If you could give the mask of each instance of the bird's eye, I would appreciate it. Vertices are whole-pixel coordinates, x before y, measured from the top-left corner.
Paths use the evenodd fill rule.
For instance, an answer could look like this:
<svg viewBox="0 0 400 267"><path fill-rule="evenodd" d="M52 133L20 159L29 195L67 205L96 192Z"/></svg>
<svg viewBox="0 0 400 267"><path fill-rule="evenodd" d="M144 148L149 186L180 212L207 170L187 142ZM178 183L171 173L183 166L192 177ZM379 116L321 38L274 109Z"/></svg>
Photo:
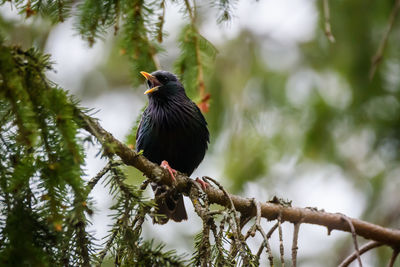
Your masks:
<svg viewBox="0 0 400 267"><path fill-rule="evenodd" d="M157 77L157 78L160 82L164 84L168 82L169 81L167 77L163 76L159 76L161 77Z"/></svg>

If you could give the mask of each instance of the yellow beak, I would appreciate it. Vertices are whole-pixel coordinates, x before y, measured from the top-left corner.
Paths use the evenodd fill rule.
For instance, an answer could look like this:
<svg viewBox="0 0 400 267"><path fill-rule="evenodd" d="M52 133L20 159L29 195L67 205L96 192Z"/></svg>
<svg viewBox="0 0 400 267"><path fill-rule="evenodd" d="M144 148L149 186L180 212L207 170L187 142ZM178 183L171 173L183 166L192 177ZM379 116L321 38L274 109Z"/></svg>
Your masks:
<svg viewBox="0 0 400 267"><path fill-rule="evenodd" d="M159 88L159 86L155 86L157 87L154 87L145 91L144 94L152 93L158 90Z"/></svg>
<svg viewBox="0 0 400 267"><path fill-rule="evenodd" d="M148 80L154 84L158 83L158 81L155 77L148 73L144 71L139 72L147 79L145 80ZM144 92L144 94L152 93L158 90L159 88L159 86L155 86L155 87L149 89Z"/></svg>
<svg viewBox="0 0 400 267"><path fill-rule="evenodd" d="M144 71L139 72L147 79L145 80L148 80L153 78L155 77L150 74Z"/></svg>

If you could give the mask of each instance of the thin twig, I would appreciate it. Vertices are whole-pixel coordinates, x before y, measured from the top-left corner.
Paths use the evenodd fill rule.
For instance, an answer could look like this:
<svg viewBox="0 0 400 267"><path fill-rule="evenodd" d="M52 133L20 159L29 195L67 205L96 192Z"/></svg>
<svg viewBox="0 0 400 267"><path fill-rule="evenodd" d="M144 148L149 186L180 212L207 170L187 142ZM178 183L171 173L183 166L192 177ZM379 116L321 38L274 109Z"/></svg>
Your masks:
<svg viewBox="0 0 400 267"><path fill-rule="evenodd" d="M270 247L268 239L270 238L265 234L265 233L262 227L261 226L261 207L260 202L259 202L254 199L253 198L253 202L256 207L256 220L254 226L255 226L254 230L252 229L250 233L250 229L248 233L253 236L255 235L255 230L258 230L262 236L263 237L263 241L257 254L257 259L259 260L261 254L264 246L266 247L266 251L268 255L269 263L270 261L270 266L273 266L273 258L272 251Z"/></svg>
<svg viewBox="0 0 400 267"><path fill-rule="evenodd" d="M212 221L211 220L212 218L209 213L209 205L207 195L200 192L202 192L199 185L193 181L192 184L196 186L192 187L189 196L193 204L195 211L202 220L203 224L202 236L202 240L199 249L199 258L201 266L211 266L211 250L210 237L209 239L210 233L210 228L216 228L215 224L211 226ZM203 204L198 200L202 197Z"/></svg>
<svg viewBox="0 0 400 267"><path fill-rule="evenodd" d="M285 266L284 257L284 253L283 236L281 224L282 219L280 213L277 219L278 221L279 243L280 243L280 252L281 266L283 267Z"/></svg>
<svg viewBox="0 0 400 267"><path fill-rule="evenodd" d="M231 213L228 213L227 216L227 222L229 226L230 230L231 229L233 243L232 241L229 254L229 257L234 258L235 258L238 252L241 252L242 243L241 242L241 235L240 231L237 226L234 219L232 217Z"/></svg>
<svg viewBox="0 0 400 267"><path fill-rule="evenodd" d="M266 241L266 248L268 255L268 257L270 264L271 267L274 266L273 261L272 249L271 248L268 241L267 243ZM277 228L279 224L279 222L277 222L269 231L266 236L268 240L272 235L273 233Z"/></svg>
<svg viewBox="0 0 400 267"><path fill-rule="evenodd" d="M390 259L390 263L389 261L388 267L393 267L397 257L400 251L399 249L394 249L392 255Z"/></svg>
<svg viewBox="0 0 400 267"><path fill-rule="evenodd" d="M274 226L271 228L267 234L267 238L270 238L274 232L278 227L279 226L279 222L276 222Z"/></svg>
<svg viewBox="0 0 400 267"><path fill-rule="evenodd" d="M221 184L214 179L210 177L204 176L203 179L210 181L212 181L215 185L219 186L218 187L230 201L230 208L234 215L236 225L240 234L240 218L239 214L236 209L231 197L230 196Z"/></svg>
<svg viewBox="0 0 400 267"><path fill-rule="evenodd" d="M249 261L248 256L245 250L246 250L246 246L245 239L242 234L241 232L240 221L239 213L237 212L233 202L230 196L226 191L221 184L216 181L215 179L208 177L204 176L206 177L203 177L204 180L213 182L223 193L229 200L230 201L229 214L231 214L232 215L227 218L227 221L229 225L232 230L234 241L231 246L229 256L233 258L236 254L238 250L242 252L243 260L243 264L245 264ZM233 222L235 223L232 223L231 217L233 217Z"/></svg>
<svg viewBox="0 0 400 267"><path fill-rule="evenodd" d="M149 49L150 55L154 65L157 70L161 69L161 65L159 60L156 54L157 54L157 50L154 46L150 41L146 35L146 41L149 47Z"/></svg>
<svg viewBox="0 0 400 267"><path fill-rule="evenodd" d="M230 196L221 184L214 179L210 177L206 176L201 177L205 180L211 181L222 191L225 196L229 199L230 207L232 209L236 212L236 210L233 202L231 197Z"/></svg>
<svg viewBox="0 0 400 267"><path fill-rule="evenodd" d="M267 252L269 256L268 258L271 266L274 266L272 254L271 247L270 248L268 241L265 245L266 245ZM266 237L267 241L272 235L278 227L279 226L279 222L276 222L269 230L267 234L267 239ZM261 244L260 248L258 249L257 256L261 255L262 249L263 251L264 245L265 244Z"/></svg>
<svg viewBox="0 0 400 267"><path fill-rule="evenodd" d="M164 42L163 41L163 28L165 20L165 13L166 11L165 0L162 0L160 4L160 8L162 9L162 13L159 17L159 20L157 24L158 26L157 37L157 41L160 43Z"/></svg>
<svg viewBox="0 0 400 267"><path fill-rule="evenodd" d="M199 35L198 30L196 26L196 5L194 0L193 5L193 9L191 6L188 0L185 0L186 9L188 10L189 16L191 21L192 27L196 32L194 36L195 48L196 61L197 69L197 80L200 97L200 100L204 98L206 94L205 91L205 87L203 70L203 66L201 56L200 46L199 42L198 33Z"/></svg>
<svg viewBox="0 0 400 267"><path fill-rule="evenodd" d="M328 0L323 0L323 4L325 23L324 21L325 29L325 35L327 36L328 40L332 42L333 44L335 41L335 39L333 35L331 30L330 15L330 11L329 4Z"/></svg>
<svg viewBox="0 0 400 267"><path fill-rule="evenodd" d="M342 219L346 221L349 225L351 232L354 244L355 251L359 265L361 267L362 267L362 263L361 260L359 250L357 239L357 235L353 224L351 220L346 216L342 214Z"/></svg>
<svg viewBox="0 0 400 267"><path fill-rule="evenodd" d="M242 252L244 263L248 261L248 256L245 250L246 248L245 238L243 236L241 232L240 217L238 212L237 212L233 202L230 196L223 187L223 186L214 179L209 177L204 176L203 179L207 181L212 181L224 194L230 201L230 214L232 214L234 219L234 225L228 217L227 221L232 229L233 235L234 233L234 241L236 242L233 242L230 250L230 254L233 258L236 253L237 253L237 249Z"/></svg>
<svg viewBox="0 0 400 267"><path fill-rule="evenodd" d="M104 258L105 257L107 253L110 249L113 243L115 238L116 238L118 231L116 228L112 233L112 234L108 240L105 246L101 252L99 254L98 258L98 262L96 266L99 267L102 265Z"/></svg>
<svg viewBox="0 0 400 267"><path fill-rule="evenodd" d="M214 237L215 241L215 247L217 248L218 252L221 256L222 259L225 260L224 255L223 248L223 244L222 240L223 236L220 236L218 233L217 228L215 222L213 218L211 218L211 220L210 227Z"/></svg>
<svg viewBox="0 0 400 267"><path fill-rule="evenodd" d="M400 9L400 0L396 0L391 12L385 34L381 40L380 44L377 51L373 57L372 60L372 64L370 70L369 77L370 81L372 80L374 76L378 66L381 63L383 56L384 51L386 47L389 36L394 24L396 17L397 16Z"/></svg>
<svg viewBox="0 0 400 267"><path fill-rule="evenodd" d="M258 225L260 225L261 215L261 207L259 202L257 202L253 197L252 201L254 205L256 208L256 218L255 222L249 229L244 238L246 241L250 236L254 237L256 233Z"/></svg>
<svg viewBox="0 0 400 267"><path fill-rule="evenodd" d="M189 2L189 0L184 0L186 6L187 12L188 10L189 17L193 25L195 22L195 15L191 6Z"/></svg>
<svg viewBox="0 0 400 267"><path fill-rule="evenodd" d="M150 181L151 180L147 179L143 181L140 187L139 187L141 191L144 191L150 182Z"/></svg>
<svg viewBox="0 0 400 267"><path fill-rule="evenodd" d="M120 26L119 27L120 23L121 12L120 7L120 2L118 1L116 1L115 6L115 10L116 16L114 28L114 35L116 36L119 30Z"/></svg>
<svg viewBox="0 0 400 267"><path fill-rule="evenodd" d="M381 243L376 241L370 241L362 246L359 250L358 255L359 256L370 250L383 245L385 245ZM350 263L357 259L357 254L355 250L354 252L347 257L347 258L342 261L338 267L346 267L350 265Z"/></svg>
<svg viewBox="0 0 400 267"><path fill-rule="evenodd" d="M292 263L293 267L296 267L297 265L297 260L298 242L298 235L301 223L302 222L298 222L294 224L293 242L292 243Z"/></svg>
<svg viewBox="0 0 400 267"><path fill-rule="evenodd" d="M115 162L109 161L103 169L97 173L95 177L93 177L88 183L88 187L89 185L90 189L93 189L98 182L115 164Z"/></svg>

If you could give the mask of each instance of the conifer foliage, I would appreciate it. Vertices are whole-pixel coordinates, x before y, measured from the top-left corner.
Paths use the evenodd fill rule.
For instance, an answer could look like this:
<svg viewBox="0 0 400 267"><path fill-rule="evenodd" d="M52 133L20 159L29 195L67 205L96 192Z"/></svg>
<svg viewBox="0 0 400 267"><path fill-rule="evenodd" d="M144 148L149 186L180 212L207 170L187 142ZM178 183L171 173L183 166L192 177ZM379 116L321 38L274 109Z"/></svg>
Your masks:
<svg viewBox="0 0 400 267"><path fill-rule="evenodd" d="M143 241L140 236L144 218L154 204L141 196L143 190L126 184L124 174L119 168L119 164L111 161L100 174L88 183L82 179L84 160L83 146L86 140L78 135L80 126L80 114L84 113L66 92L46 79L43 72L51 67L48 61L49 57L33 49L24 51L16 47L9 47L2 45L0 51L1 98L0 105L1 116L0 143L0 202L2 207L0 221L0 264L10 266L22 266L26 264L34 266L90 266L95 263L101 263L108 252L115 258L115 264L129 266L139 263L145 266L180 266L182 261L173 251L165 252L162 245L153 245L153 241ZM93 245L94 239L86 229L92 213L90 199L88 195L99 179L106 175L110 188L110 192L117 201L112 207L115 223L104 247L100 252ZM111 159L113 154L104 152Z"/></svg>
<svg viewBox="0 0 400 267"><path fill-rule="evenodd" d="M81 114L87 113L61 88L47 79L44 72L52 69L50 57L33 48L26 50L8 43L8 37L2 29L0 52L0 164L0 265L15 266L88 266L101 263L105 257L111 255L117 265L141 264L145 266L180 266L185 262L172 251L164 251L162 245L154 245L152 241L145 241L140 238L142 222L154 203L141 197L141 189L126 184L124 174L115 161L109 147L103 147L103 155L111 161L100 174L88 183L84 182L84 144L91 140L80 133L81 123ZM59 24L71 15L75 17L77 31L91 45L113 28L114 33L122 35L121 51L131 60L134 84L138 82L136 74L141 70L151 70L160 67L155 54L161 51L166 1L120 0L95 1L91 0L77 1L22 1L2 1L1 4L9 2L25 17L38 16ZM183 28L181 41L182 55L176 65L180 74L186 73L183 80L191 92L196 92L196 86L202 85L204 94L203 64L215 55L215 48L201 36L195 26L194 7L185 0L182 4L182 12L191 16L190 23ZM103 247L95 247L93 238L87 230L92 212L89 193L102 176L106 176L116 203L112 208L115 223ZM0 27L9 27L2 23Z"/></svg>
<svg viewBox="0 0 400 267"><path fill-rule="evenodd" d="M36 265L68 264L89 265L92 248L90 235L85 229L88 223L87 213L91 213L88 197L89 190L82 180L84 157L82 149L83 140L77 137L78 126L74 119L75 103L68 97L66 92L45 79L44 70L51 68L48 57L33 49L24 51L16 47L8 47L2 44L0 50L1 98L0 102L1 120L0 140L1 174L1 241L0 260L2 264L20 266L29 263Z"/></svg>

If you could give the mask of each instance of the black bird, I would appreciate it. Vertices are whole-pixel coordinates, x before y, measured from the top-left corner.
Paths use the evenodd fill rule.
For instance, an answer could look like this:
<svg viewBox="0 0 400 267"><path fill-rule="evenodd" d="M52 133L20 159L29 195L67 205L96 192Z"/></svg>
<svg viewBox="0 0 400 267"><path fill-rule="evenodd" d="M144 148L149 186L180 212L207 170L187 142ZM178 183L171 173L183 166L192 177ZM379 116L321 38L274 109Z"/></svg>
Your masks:
<svg viewBox="0 0 400 267"><path fill-rule="evenodd" d="M173 171L177 170L190 176L204 158L209 142L209 134L206 121L197 105L187 97L184 87L174 74L166 71L159 70L150 74L146 72L140 72L146 78L149 89L143 93L149 96L149 103L142 116L136 135L136 150L139 151L143 150L143 155L151 161L167 168L174 180ZM166 191L165 186L152 184L157 205L157 213L165 215L165 218L156 218L152 221L156 223L164 224L170 219L178 222L188 219L184 205L182 194L178 193L173 190Z"/></svg>

